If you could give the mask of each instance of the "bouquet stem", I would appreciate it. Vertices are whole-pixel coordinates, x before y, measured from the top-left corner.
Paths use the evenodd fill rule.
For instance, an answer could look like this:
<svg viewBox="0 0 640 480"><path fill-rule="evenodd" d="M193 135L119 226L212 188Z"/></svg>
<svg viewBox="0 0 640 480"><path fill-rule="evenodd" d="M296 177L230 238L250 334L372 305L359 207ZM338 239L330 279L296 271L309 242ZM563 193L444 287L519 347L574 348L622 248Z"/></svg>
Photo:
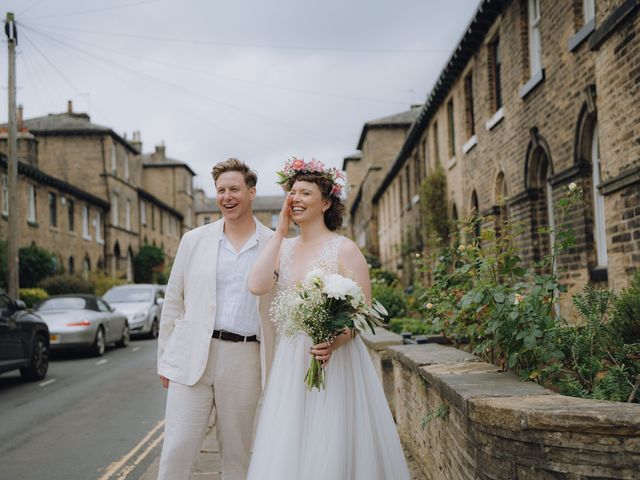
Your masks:
<svg viewBox="0 0 640 480"><path fill-rule="evenodd" d="M320 390L325 388L325 372L320 361L312 357L310 366L306 374L305 379L305 383L309 391L316 387L319 391Z"/></svg>

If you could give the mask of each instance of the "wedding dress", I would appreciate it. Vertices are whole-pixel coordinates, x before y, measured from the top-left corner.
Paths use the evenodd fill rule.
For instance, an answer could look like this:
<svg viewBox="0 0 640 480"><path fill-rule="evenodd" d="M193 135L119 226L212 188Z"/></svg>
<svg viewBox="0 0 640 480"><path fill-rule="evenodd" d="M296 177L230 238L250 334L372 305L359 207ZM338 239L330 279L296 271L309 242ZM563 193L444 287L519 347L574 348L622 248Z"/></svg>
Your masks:
<svg viewBox="0 0 640 480"><path fill-rule="evenodd" d="M312 345L311 338L304 334L293 337L278 335L275 355L259 418L247 480L410 480L409 473L396 428L380 382L366 348L361 339L356 337L334 351L326 368L326 389L307 391L304 380L311 358L309 351ZM345 238L337 235L326 243L318 257L312 264L312 268L319 268L328 273L339 273L338 252L340 244ZM281 250L278 289L290 287L294 282L291 276L295 239L285 239Z"/></svg>

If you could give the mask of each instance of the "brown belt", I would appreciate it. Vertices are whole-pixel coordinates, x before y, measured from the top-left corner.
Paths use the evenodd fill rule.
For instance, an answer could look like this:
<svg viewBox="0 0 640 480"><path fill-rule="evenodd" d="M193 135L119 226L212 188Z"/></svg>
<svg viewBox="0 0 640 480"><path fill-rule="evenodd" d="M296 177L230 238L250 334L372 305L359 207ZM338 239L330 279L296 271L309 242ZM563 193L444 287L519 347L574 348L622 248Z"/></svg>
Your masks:
<svg viewBox="0 0 640 480"><path fill-rule="evenodd" d="M259 341L256 335L248 336L244 336L230 332L217 330L214 330L213 333L212 338L214 338L225 341L238 342L257 342Z"/></svg>

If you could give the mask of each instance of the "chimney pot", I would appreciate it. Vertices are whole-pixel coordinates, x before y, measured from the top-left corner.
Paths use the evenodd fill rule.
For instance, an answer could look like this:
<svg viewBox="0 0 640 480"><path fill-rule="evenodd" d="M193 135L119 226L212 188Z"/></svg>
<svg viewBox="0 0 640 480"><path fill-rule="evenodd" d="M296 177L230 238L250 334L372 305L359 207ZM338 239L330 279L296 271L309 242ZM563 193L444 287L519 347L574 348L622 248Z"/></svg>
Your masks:
<svg viewBox="0 0 640 480"><path fill-rule="evenodd" d="M68 114L72 114L73 112L73 107L72 100L68 100L67 112Z"/></svg>
<svg viewBox="0 0 640 480"><path fill-rule="evenodd" d="M17 127L18 131L20 131L24 128L23 115L23 108L22 104L20 104L17 109Z"/></svg>

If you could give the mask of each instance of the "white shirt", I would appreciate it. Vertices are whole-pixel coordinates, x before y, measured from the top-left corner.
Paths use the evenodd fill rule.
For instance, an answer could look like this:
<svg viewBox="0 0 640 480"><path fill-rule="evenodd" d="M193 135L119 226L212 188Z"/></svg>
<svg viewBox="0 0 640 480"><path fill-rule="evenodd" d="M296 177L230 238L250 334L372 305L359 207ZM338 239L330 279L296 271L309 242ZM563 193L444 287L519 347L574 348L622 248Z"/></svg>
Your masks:
<svg viewBox="0 0 640 480"><path fill-rule="evenodd" d="M260 335L260 321L257 306L256 297L251 294L248 289L248 276L259 252L257 230L247 241L238 253L224 233L221 234L218 252L216 278L216 301L215 330L223 330L245 336Z"/></svg>

